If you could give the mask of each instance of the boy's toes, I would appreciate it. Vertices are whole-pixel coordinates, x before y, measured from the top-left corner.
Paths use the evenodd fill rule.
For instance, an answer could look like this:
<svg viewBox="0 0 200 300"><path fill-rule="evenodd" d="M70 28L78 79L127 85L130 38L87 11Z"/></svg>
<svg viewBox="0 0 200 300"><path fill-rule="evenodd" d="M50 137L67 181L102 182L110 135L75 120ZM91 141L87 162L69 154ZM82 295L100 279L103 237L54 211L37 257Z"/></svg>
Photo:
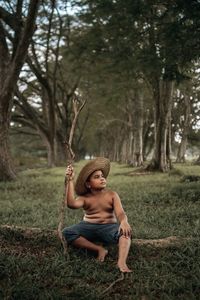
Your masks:
<svg viewBox="0 0 200 300"><path fill-rule="evenodd" d="M130 269L129 269L127 265L118 265L118 267L120 271L120 272L125 273L129 273L134 272Z"/></svg>
<svg viewBox="0 0 200 300"><path fill-rule="evenodd" d="M108 250L107 250L103 248L103 249L100 250L98 254L97 260L101 262L104 262L105 258L108 253Z"/></svg>

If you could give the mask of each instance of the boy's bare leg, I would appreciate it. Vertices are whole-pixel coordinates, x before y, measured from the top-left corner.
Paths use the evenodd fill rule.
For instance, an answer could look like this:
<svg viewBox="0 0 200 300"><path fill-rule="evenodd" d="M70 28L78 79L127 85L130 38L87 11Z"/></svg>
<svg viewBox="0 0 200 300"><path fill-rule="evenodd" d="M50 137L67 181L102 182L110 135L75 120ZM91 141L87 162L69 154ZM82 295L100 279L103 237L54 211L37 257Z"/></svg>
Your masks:
<svg viewBox="0 0 200 300"><path fill-rule="evenodd" d="M94 251L98 253L97 259L102 262L103 262L105 258L108 253L108 250L99 245L97 245L89 241L83 237L80 236L80 237L76 239L76 240L72 242L72 246L73 245L78 248L85 248L85 249Z"/></svg>
<svg viewBox="0 0 200 300"><path fill-rule="evenodd" d="M119 239L119 255L117 265L121 272L132 272L132 270L128 268L126 262L128 255L131 243L131 239L123 236L122 235Z"/></svg>

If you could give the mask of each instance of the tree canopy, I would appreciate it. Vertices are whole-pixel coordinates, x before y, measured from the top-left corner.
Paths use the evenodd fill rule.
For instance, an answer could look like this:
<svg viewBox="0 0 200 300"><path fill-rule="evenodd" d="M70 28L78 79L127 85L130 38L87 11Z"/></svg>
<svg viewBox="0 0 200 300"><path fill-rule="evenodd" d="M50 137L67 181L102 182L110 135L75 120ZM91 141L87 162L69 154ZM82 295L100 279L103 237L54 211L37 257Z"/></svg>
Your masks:
<svg viewBox="0 0 200 300"><path fill-rule="evenodd" d="M1 58L2 80L2 97L9 106L2 122L7 124L6 130L2 128L2 139L6 136L5 146L1 149L0 166L4 174L2 178L12 178L14 173L9 152L8 135L15 132L12 142L19 132L22 139L29 134L36 138L39 148L48 154L48 166L54 166L64 162L63 141L68 137L73 118L73 102L75 98L80 103L87 98L87 103L79 117L73 141L73 145L78 159L87 155L93 156L104 155L112 160L126 162L140 167L147 158L152 160L147 168L165 171L170 170L172 156L183 162L189 146L198 157L197 143L194 138L199 133L199 66L200 40L199 35L200 21L200 3L196 0L189 1L179 0L161 2L157 0L147 1L98 0L70 1L41 1L37 2L21 1L6 1L0 8L0 24L2 45L0 54ZM26 31L32 32L24 45L22 42ZM16 69L14 77L11 76L14 64ZM22 48L21 56L16 55L21 46ZM1 161L5 161L5 152L7 163L4 167ZM6 76L14 79L5 80ZM7 85L13 83L12 89Z"/></svg>

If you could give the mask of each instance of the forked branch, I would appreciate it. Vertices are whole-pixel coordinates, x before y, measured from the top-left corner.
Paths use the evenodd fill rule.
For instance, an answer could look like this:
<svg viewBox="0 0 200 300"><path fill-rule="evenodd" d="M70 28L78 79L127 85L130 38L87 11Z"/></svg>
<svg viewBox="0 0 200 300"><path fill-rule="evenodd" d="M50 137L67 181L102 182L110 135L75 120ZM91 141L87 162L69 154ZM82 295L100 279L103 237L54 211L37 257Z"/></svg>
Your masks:
<svg viewBox="0 0 200 300"><path fill-rule="evenodd" d="M66 154L69 159L67 163L67 165L72 164L74 161L75 157L75 153L72 148L72 143L78 118L78 117L86 102L86 100L81 101L76 97L71 101L73 101L73 105L72 106L74 115L71 126L68 141L67 139L64 143L66 147ZM64 237L63 236L62 232L64 221L65 213L65 209L66 203L65 205L66 192L68 188L68 177L65 177L63 198L61 203L60 212L59 222L57 232L63 246L64 251L64 255L68 256L67 247L67 243Z"/></svg>

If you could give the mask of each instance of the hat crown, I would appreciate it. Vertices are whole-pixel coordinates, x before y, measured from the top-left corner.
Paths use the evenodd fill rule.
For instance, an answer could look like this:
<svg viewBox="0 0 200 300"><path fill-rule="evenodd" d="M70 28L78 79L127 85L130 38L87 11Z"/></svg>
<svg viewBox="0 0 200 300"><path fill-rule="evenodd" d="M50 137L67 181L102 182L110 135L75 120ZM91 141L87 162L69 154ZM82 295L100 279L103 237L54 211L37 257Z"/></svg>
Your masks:
<svg viewBox="0 0 200 300"><path fill-rule="evenodd" d="M98 157L94 159L89 161L81 170L76 181L75 188L76 194L79 195L83 195L87 193L88 191L88 190L85 184L89 176L94 172L98 170L101 170L105 177L107 177L109 173L110 169L110 163L109 159L102 157Z"/></svg>

